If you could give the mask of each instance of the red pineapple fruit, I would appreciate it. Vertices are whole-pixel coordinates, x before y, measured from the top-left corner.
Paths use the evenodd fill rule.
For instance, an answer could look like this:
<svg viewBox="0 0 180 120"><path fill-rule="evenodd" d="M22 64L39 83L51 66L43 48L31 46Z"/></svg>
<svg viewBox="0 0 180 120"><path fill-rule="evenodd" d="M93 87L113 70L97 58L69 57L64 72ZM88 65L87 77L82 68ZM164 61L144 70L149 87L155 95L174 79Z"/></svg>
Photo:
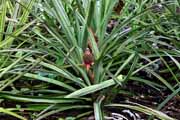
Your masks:
<svg viewBox="0 0 180 120"><path fill-rule="evenodd" d="M86 49L83 56L83 61L87 71L89 71L89 70L92 64L93 66L94 62L94 58L92 53L89 48L86 48Z"/></svg>

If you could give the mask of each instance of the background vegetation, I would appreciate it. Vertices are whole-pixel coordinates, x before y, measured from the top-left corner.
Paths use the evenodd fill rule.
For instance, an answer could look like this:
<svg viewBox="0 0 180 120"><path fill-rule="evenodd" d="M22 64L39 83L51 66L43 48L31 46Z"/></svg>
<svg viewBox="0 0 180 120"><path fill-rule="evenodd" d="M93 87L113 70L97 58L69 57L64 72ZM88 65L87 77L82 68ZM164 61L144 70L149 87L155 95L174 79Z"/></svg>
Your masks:
<svg viewBox="0 0 180 120"><path fill-rule="evenodd" d="M70 120L79 119L94 119L98 120L111 119L115 120L120 118L129 119L153 119L171 120L180 119L179 115L180 109L178 105L180 102L179 92L180 94L180 41L180 2L177 0L114 0L0 0L0 98L1 102L0 113L0 118L4 119L39 120L54 119L61 120L66 119ZM85 68L85 52L89 46L91 58L90 69ZM125 113L131 116L129 118Z"/></svg>

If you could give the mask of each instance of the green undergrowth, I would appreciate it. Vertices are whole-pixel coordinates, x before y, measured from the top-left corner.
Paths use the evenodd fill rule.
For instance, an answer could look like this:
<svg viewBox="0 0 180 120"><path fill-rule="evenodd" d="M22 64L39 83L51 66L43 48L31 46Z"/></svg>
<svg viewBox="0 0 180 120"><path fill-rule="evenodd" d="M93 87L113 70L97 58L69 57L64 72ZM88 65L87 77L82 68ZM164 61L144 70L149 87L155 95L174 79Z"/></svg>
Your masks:
<svg viewBox="0 0 180 120"><path fill-rule="evenodd" d="M153 119L153 117L164 120L172 120L179 119L167 115L161 111L166 105L171 100L175 97L179 97L180 89L179 75L180 69L180 4L178 0L161 0L161 3L156 0L146 0L142 1L136 0L123 0L122 11L115 11L115 7L117 7L120 0L22 0L0 0L0 97L1 103L0 112L0 116L12 117L23 120L46 120L53 116L58 120L68 119L77 120L92 116L97 120L103 120L108 117L112 117L113 109L119 110L128 109L140 113L146 114L146 119ZM147 91L142 91L144 96L152 96L148 91L155 91L156 95L162 93L166 94L163 100L158 101L156 105L150 106L144 104L136 103L136 101L129 101L127 97L138 97L141 93L137 91L130 90L135 87L134 84L138 85L140 90L143 85ZM89 48L93 58L93 62L90 66L88 71L84 64L85 51ZM111 22L113 23L110 27Z"/></svg>

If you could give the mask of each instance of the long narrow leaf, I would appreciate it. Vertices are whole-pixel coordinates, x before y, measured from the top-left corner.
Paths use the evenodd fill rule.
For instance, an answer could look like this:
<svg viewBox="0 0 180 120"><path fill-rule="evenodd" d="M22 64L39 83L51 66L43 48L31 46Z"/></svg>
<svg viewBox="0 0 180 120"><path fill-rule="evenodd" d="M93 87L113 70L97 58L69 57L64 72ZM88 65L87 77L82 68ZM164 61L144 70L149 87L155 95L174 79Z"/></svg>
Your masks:
<svg viewBox="0 0 180 120"><path fill-rule="evenodd" d="M74 98L82 96L92 93L94 93L95 92L106 88L116 84L116 83L112 78L111 80L107 80L101 83L94 85L89 86L78 90L66 96L66 98L69 98L74 97L72 98L76 97ZM119 81L122 81L122 79L119 79Z"/></svg>
<svg viewBox="0 0 180 120"><path fill-rule="evenodd" d="M11 111L7 109L5 109L1 107L0 108L0 112L13 116L20 119L21 120L28 120L26 118L19 115L14 112Z"/></svg>
<svg viewBox="0 0 180 120"><path fill-rule="evenodd" d="M136 104L131 105L129 104L110 104L105 106L110 107L118 107L127 108L139 111L140 112L142 112L149 115L153 115L162 120L176 120L172 118L161 112L150 108L142 105Z"/></svg>
<svg viewBox="0 0 180 120"><path fill-rule="evenodd" d="M0 15L0 43L1 43L3 36L5 26L6 14L7 9L6 0L2 0L2 11Z"/></svg>

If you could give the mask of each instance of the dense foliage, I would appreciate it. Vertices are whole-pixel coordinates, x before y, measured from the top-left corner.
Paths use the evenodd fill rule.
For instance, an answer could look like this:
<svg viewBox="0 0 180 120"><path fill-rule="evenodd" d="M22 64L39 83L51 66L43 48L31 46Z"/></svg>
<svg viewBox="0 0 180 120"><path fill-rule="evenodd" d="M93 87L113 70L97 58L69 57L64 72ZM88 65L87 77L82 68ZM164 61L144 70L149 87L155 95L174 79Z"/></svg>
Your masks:
<svg viewBox="0 0 180 120"><path fill-rule="evenodd" d="M164 120L174 120L179 118L176 116L169 116L161 111L169 102L176 97L179 99L180 87L180 57L180 2L176 0L146 0L51 0L0 0L0 98L1 102L0 113L0 118L9 119L13 116L13 120L16 118L23 120L29 119L38 120L55 119L59 120L64 119L88 119L92 118L96 120L112 119L116 119L117 116L113 116L113 113L119 114L119 118L128 119L124 116L120 114L122 110L127 110L136 111L138 114L143 113L140 117L146 119L153 119L153 117ZM163 98L157 100L152 106L137 101L150 96L156 97L163 96Z"/></svg>

